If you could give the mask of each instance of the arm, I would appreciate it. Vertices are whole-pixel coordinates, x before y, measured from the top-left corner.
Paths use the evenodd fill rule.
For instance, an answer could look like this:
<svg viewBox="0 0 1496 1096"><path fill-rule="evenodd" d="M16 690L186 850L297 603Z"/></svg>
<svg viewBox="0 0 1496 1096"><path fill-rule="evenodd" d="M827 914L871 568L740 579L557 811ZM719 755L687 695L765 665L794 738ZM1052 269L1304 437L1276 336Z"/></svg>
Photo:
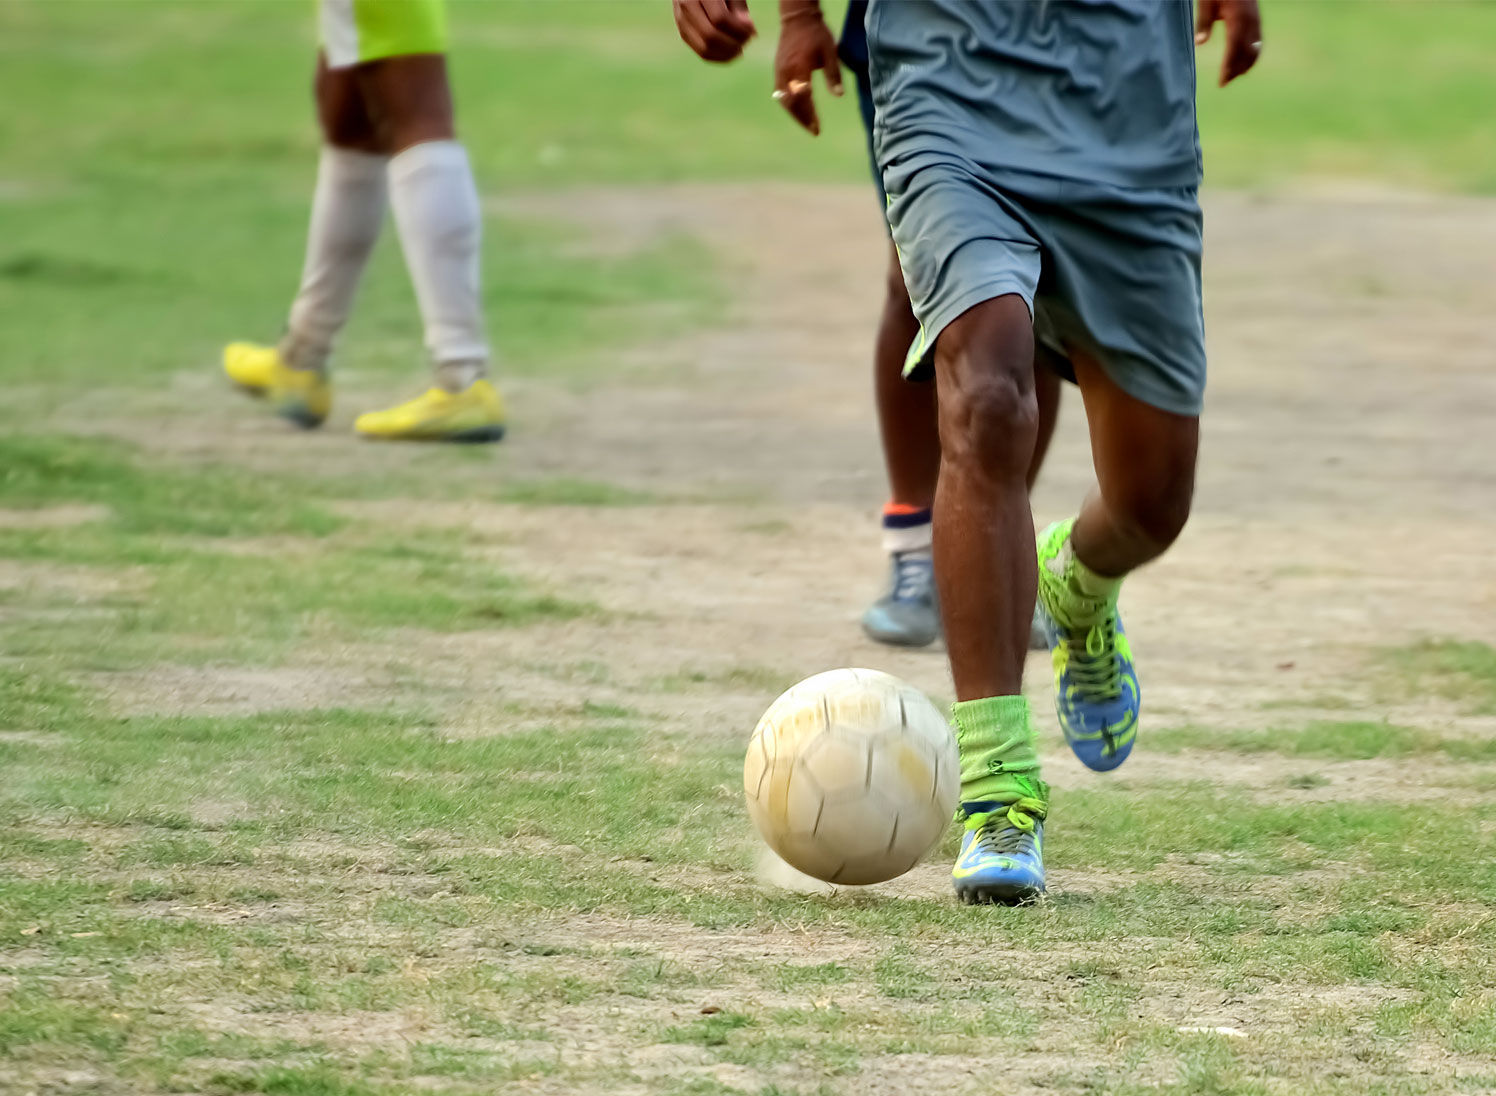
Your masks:
<svg viewBox="0 0 1496 1096"><path fill-rule="evenodd" d="M748 10L747 0L673 0L673 12L680 38L704 60L720 63L730 62L740 56L748 41L757 33Z"/></svg>
<svg viewBox="0 0 1496 1096"><path fill-rule="evenodd" d="M840 96L843 91L835 37L825 22L818 0L780 0L781 31L775 61L775 98L812 135L819 135L820 125L812 94L812 76L815 70L821 69L832 95Z"/></svg>
<svg viewBox="0 0 1496 1096"><path fill-rule="evenodd" d="M1263 44L1261 22L1257 0L1198 0L1196 18L1196 45L1202 45L1209 40L1213 26L1217 21L1224 22L1226 31L1226 43L1218 85L1223 87L1252 68L1260 57Z"/></svg>

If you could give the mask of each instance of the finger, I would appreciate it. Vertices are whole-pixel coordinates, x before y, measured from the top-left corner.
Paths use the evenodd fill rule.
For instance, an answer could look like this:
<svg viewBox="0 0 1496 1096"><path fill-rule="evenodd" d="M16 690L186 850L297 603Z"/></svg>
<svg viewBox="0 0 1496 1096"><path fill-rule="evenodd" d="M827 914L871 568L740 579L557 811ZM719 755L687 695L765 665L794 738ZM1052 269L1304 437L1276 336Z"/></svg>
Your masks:
<svg viewBox="0 0 1496 1096"><path fill-rule="evenodd" d="M1205 44L1209 40L1214 23L1219 16L1218 7L1216 0L1198 0L1196 8L1195 35L1196 46Z"/></svg>
<svg viewBox="0 0 1496 1096"><path fill-rule="evenodd" d="M1222 64L1220 83L1222 88L1252 68L1259 58L1262 50L1261 23L1260 16L1255 3L1239 3L1232 5L1226 14L1227 34L1227 45Z"/></svg>
<svg viewBox="0 0 1496 1096"><path fill-rule="evenodd" d="M1228 49L1222 63L1219 86L1224 87L1250 70L1260 57L1261 43L1255 39L1238 43Z"/></svg>
<svg viewBox="0 0 1496 1096"><path fill-rule="evenodd" d="M785 89L776 90L775 95L781 104L800 125L813 135L819 135L820 130L819 121L809 80L791 80Z"/></svg>
<svg viewBox="0 0 1496 1096"><path fill-rule="evenodd" d="M736 8L728 3L728 0L702 0L703 11L717 34L740 46L746 43L753 33L753 24L746 14L746 6L741 4Z"/></svg>
<svg viewBox="0 0 1496 1096"><path fill-rule="evenodd" d="M675 19L680 37L690 48L700 56L705 57L706 53L706 46L691 18L689 4L677 3L675 7Z"/></svg>
<svg viewBox="0 0 1496 1096"><path fill-rule="evenodd" d="M704 59L721 62L732 60L741 53L741 43L721 31L708 15L702 0L695 0L681 8L684 17L691 25L702 44L698 52Z"/></svg>
<svg viewBox="0 0 1496 1096"><path fill-rule="evenodd" d="M839 97L843 95L844 91L841 71L834 42L828 40L828 44L822 52L822 67L825 80L832 95Z"/></svg>
<svg viewBox="0 0 1496 1096"><path fill-rule="evenodd" d="M756 35L756 28L748 8L747 0L728 0L729 15L744 34L744 41Z"/></svg>

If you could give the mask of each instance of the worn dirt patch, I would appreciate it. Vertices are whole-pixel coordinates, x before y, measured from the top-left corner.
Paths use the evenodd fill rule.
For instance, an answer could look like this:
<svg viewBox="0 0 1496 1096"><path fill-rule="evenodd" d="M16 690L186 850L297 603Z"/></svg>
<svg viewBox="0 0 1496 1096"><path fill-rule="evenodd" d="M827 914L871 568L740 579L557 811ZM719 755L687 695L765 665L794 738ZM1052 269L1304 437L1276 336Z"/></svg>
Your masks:
<svg viewBox="0 0 1496 1096"><path fill-rule="evenodd" d="M54 602L73 600L81 602L94 601L112 595L138 592L148 588L150 580L148 575L131 570L56 564L42 561L0 560L0 593L11 591L43 596Z"/></svg>
<svg viewBox="0 0 1496 1096"><path fill-rule="evenodd" d="M58 528L67 528L103 520L109 516L109 509L101 505L79 505L60 505L28 509L0 508L0 530L20 530Z"/></svg>
<svg viewBox="0 0 1496 1096"><path fill-rule="evenodd" d="M122 715L230 715L279 710L303 710L341 707L376 707L400 692L393 682L365 668L334 664L268 668L233 666L194 666L165 664L138 671L118 671L93 675L89 682L100 691L111 709Z"/></svg>

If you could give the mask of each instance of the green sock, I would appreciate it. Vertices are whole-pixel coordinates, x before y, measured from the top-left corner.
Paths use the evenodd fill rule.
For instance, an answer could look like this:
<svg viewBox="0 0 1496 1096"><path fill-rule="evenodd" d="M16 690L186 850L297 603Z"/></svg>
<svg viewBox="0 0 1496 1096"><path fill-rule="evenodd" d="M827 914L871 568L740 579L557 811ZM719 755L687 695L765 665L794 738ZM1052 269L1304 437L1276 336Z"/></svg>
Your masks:
<svg viewBox="0 0 1496 1096"><path fill-rule="evenodd" d="M1115 604L1123 579L1097 574L1078 558L1073 549L1071 535L1075 518L1055 526L1040 548L1040 580L1046 606L1059 624L1071 629L1088 627L1103 617Z"/></svg>
<svg viewBox="0 0 1496 1096"><path fill-rule="evenodd" d="M1040 765L1037 753L1037 740L1027 699L1021 695L992 697L957 703L952 708L960 757L962 802L991 802L1010 804L1022 797L1047 802L1049 786L1039 777Z"/></svg>

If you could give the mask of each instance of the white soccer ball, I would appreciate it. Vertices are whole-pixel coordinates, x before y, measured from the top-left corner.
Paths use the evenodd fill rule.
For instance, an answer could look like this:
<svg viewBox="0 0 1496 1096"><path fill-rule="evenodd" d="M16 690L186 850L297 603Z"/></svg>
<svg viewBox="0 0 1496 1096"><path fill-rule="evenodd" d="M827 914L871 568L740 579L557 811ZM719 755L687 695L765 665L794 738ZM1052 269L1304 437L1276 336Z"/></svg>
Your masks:
<svg viewBox="0 0 1496 1096"><path fill-rule="evenodd" d="M744 785L750 817L771 849L797 870L829 883L859 885L888 881L908 871L935 845L950 822L960 789L957 745L946 718L921 691L889 674L867 669L839 669L815 675L790 688L769 707L751 736L744 767Z"/></svg>

